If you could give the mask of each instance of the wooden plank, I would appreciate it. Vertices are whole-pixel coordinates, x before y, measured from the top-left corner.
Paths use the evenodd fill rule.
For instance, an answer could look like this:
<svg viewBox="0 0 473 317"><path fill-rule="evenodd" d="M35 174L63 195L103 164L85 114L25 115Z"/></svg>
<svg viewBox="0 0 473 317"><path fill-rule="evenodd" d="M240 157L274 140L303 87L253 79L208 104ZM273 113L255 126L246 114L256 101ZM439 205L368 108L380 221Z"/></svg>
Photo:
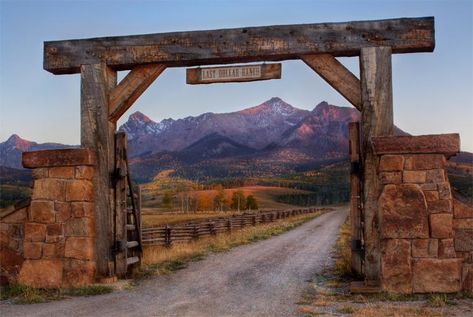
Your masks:
<svg viewBox="0 0 473 317"><path fill-rule="evenodd" d="M405 18L382 20L272 26L254 27L201 31L165 33L58 41L44 42L44 56L43 65L44 69L55 74L69 74L79 72L80 65L104 62L117 70L131 69L141 64L158 63L171 67L265 61L277 61L291 59L298 59L301 55L327 53L336 56L358 56L362 47L381 46L390 46L394 53L432 52L435 46L434 35L434 17L424 17L420 18Z"/></svg>
<svg viewBox="0 0 473 317"><path fill-rule="evenodd" d="M327 82L331 86L349 101L354 107L360 111L362 107L361 99L360 80L334 57L329 54L318 54L316 55L310 55L302 56L301 59Z"/></svg>
<svg viewBox="0 0 473 317"><path fill-rule="evenodd" d="M112 90L110 94L109 113L109 120L116 122L133 104L142 94L166 68L166 66L159 64L152 64L148 65L140 65L131 70L129 74L119 83L117 87Z"/></svg>
<svg viewBox="0 0 473 317"><path fill-rule="evenodd" d="M203 84L220 83L243 82L247 82L277 79L281 78L281 63L273 64L268 64L241 65L235 66L215 67L191 68L186 70L186 84Z"/></svg>
<svg viewBox="0 0 473 317"><path fill-rule="evenodd" d="M65 149L45 150L26 152L22 152L22 164L24 168L34 168L62 166L92 165L95 165L95 152L92 150L84 148L77 149L72 148L70 149Z"/></svg>
<svg viewBox="0 0 473 317"><path fill-rule="evenodd" d="M114 135L115 141L115 186L115 199L114 222L114 237L115 243L124 244L127 240L127 233L125 229L125 225L127 222L128 206L127 208L126 181L125 177L126 173L126 166L125 162L126 156L127 141L126 134L122 132L119 132ZM127 269L126 261L128 250L124 250L120 252L115 253L115 274L122 276L126 275Z"/></svg>
<svg viewBox="0 0 473 317"><path fill-rule="evenodd" d="M135 256L136 257L130 257L126 259L126 263L127 265L131 265L136 263L140 261L139 257Z"/></svg>
<svg viewBox="0 0 473 317"><path fill-rule="evenodd" d="M361 243L362 239L361 220L361 189L360 178L361 174L360 163L360 122L351 122L349 125L349 153L351 165L350 180L350 210L351 232L351 239L352 243L351 254L351 266L353 271L360 275L362 274L362 264Z"/></svg>
<svg viewBox="0 0 473 317"><path fill-rule="evenodd" d="M442 134L440 135L406 136L378 137L372 139L372 145L375 153L379 155L384 154L418 154L441 153L450 156L457 154L460 150L460 138L459 134Z"/></svg>
<svg viewBox="0 0 473 317"><path fill-rule="evenodd" d="M393 112L392 89L391 58L391 47L373 47L361 49L360 64L361 88L363 104L362 109L362 125L361 130L362 134L363 176L363 206L364 240L364 272L366 280L375 283L379 282L380 270L379 220L377 200L379 196L380 187L378 183L377 168L379 161L371 146L371 138L379 136L388 136L393 134Z"/></svg>
<svg viewBox="0 0 473 317"><path fill-rule="evenodd" d="M93 179L94 191L95 218L96 230L95 242L96 248L96 271L97 277L105 277L115 274L109 264L114 262L110 254L110 249L113 242L112 236L111 219L112 215L110 197L108 194L111 189L109 178L114 165L110 165L114 158L109 156L113 148L113 138L109 135L114 126L107 120L108 116L108 92L110 77L113 73L105 64L81 65L81 146L87 148L92 149L96 154L96 172Z"/></svg>

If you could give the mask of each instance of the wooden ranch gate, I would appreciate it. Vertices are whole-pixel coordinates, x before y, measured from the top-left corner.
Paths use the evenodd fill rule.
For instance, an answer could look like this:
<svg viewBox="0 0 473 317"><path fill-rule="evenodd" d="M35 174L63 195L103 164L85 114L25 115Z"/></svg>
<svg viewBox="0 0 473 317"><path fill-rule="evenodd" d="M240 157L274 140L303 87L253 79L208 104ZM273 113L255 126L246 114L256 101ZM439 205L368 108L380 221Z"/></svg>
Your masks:
<svg viewBox="0 0 473 317"><path fill-rule="evenodd" d="M126 267L125 256L113 256L118 240L124 241L124 223L122 215L127 212L120 203L123 193L117 193L112 178L115 171L115 143L116 122L166 68L265 61L302 60L361 112L360 143L361 156L358 165L363 167L361 178L362 197L356 205L362 206L362 237L364 252L364 274L367 281L375 281L379 279L380 263L377 212L378 185L375 167L377 158L369 145L371 138L378 136L388 136L393 134L393 113L391 55L399 53L430 52L434 51L434 17L349 22L256 27L203 31L168 33L44 42L44 69L54 74L81 74L81 146L95 151L97 158L97 171L93 181L95 200L97 277L122 275ZM354 75L338 61L335 57L359 57L360 78ZM117 71L130 70L129 74L118 83ZM353 180L353 186L357 191L360 186Z"/></svg>

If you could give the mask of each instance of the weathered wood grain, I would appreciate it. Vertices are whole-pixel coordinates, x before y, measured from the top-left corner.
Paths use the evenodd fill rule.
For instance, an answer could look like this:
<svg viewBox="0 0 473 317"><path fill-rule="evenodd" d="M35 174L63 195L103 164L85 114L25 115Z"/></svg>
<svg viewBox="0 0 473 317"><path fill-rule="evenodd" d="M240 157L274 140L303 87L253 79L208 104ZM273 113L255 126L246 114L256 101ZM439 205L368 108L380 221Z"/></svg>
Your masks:
<svg viewBox="0 0 473 317"><path fill-rule="evenodd" d="M109 192L111 194L110 173L114 167L110 165L114 158L109 156L113 148L113 139L110 134L113 127L108 120L108 88L113 80L114 71L109 69L105 64L84 65L81 66L81 146L92 149L96 154L96 172L93 179L94 189L95 214L96 232L96 271L97 277L106 277L114 273L110 271L110 264L114 262L110 255L110 250L112 241L111 214L111 205Z"/></svg>
<svg viewBox="0 0 473 317"><path fill-rule="evenodd" d="M95 152L89 149L82 148L80 149L64 149L46 150L26 152L22 152L22 166L25 168L58 167L63 166L94 165L95 165Z"/></svg>
<svg viewBox="0 0 473 317"><path fill-rule="evenodd" d="M109 103L109 120L115 122L125 113L142 94L166 68L164 65L158 64L152 64L148 65L140 65L136 67L110 92Z"/></svg>
<svg viewBox="0 0 473 317"><path fill-rule="evenodd" d="M362 235L361 212L361 187L360 180L361 172L360 167L361 163L360 142L360 122L351 122L349 125L349 153L351 165L352 166L350 174L350 207L351 229L352 250L351 265L353 271L361 275L362 273L362 262L361 245ZM360 249L354 248L354 244L360 247Z"/></svg>
<svg viewBox="0 0 473 317"><path fill-rule="evenodd" d="M122 245L127 242L127 232L125 228L127 215L126 174L127 171L125 161L127 142L126 134L123 132L117 132L115 136L115 187L113 223L114 225L114 242ZM115 274L119 276L125 275L127 271L126 258L127 260L127 250L125 249L115 253Z"/></svg>
<svg viewBox="0 0 473 317"><path fill-rule="evenodd" d="M275 61L291 59L298 59L302 55L322 53L328 53L334 56L358 56L362 47L381 46L388 46L392 48L393 53L430 52L434 50L434 17L424 17L422 18L405 18L371 21L363 21L255 27L216 30L166 33L129 36L108 37L60 41L49 41L44 43L44 69L55 74L67 74L80 72L80 65L99 63L103 62L117 70L131 69L141 64L156 63L180 67L185 66L264 61Z"/></svg>
<svg viewBox="0 0 473 317"><path fill-rule="evenodd" d="M391 47L372 47L361 49L360 60L360 68L362 103L362 115L361 138L363 162L363 199L364 245L365 256L364 263L364 269L365 279L370 283L378 284L380 271L380 251L379 238L378 199L380 188L377 175L378 158L371 147L372 137L393 135L393 119L392 78L391 61Z"/></svg>
<svg viewBox="0 0 473 317"><path fill-rule="evenodd" d="M361 111L362 107L361 96L360 83L359 79L334 57L329 54L319 54L315 55L307 55L300 57L305 63L325 80L331 86L343 96L356 108Z"/></svg>
<svg viewBox="0 0 473 317"><path fill-rule="evenodd" d="M235 66L217 67L195 68L186 69L186 84L203 84L220 83L243 82L247 82L277 79L281 79L281 63L275 64L244 65ZM249 68L258 70L257 75L245 75L245 70L249 69ZM219 72L228 73L236 73L236 75L230 76L220 76ZM209 73L215 76L204 76Z"/></svg>
<svg viewBox="0 0 473 317"><path fill-rule="evenodd" d="M450 156L457 154L460 150L460 138L459 134L441 134L439 135L405 136L381 137L371 138L372 146L375 154L379 155L386 154L420 154L441 153Z"/></svg>

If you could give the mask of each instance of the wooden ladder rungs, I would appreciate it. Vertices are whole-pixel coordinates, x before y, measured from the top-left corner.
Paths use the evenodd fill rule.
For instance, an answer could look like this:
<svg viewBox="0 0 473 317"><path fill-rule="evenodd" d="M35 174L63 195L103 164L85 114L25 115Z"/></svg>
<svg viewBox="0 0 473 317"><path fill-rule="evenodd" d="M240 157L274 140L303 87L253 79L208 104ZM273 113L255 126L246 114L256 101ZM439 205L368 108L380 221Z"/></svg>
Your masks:
<svg viewBox="0 0 473 317"><path fill-rule="evenodd" d="M127 248L133 248L138 246L139 245L138 241L127 241Z"/></svg>
<svg viewBox="0 0 473 317"><path fill-rule="evenodd" d="M139 257L135 256L133 257L127 258L126 263L128 265L126 266L131 265L140 261Z"/></svg>
<svg viewBox="0 0 473 317"><path fill-rule="evenodd" d="M136 226L132 224L127 224L126 226L126 230L135 230L136 228Z"/></svg>

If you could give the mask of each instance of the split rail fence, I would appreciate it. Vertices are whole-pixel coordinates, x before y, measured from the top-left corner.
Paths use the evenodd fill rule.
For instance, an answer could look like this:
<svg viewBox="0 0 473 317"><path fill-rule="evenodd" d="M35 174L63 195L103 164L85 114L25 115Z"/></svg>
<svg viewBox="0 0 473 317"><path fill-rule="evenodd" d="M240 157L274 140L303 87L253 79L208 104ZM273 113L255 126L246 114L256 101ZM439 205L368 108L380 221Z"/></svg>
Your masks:
<svg viewBox="0 0 473 317"><path fill-rule="evenodd" d="M303 208L299 209L282 210L252 213L246 213L229 217L216 218L197 222L189 222L172 226L167 225L162 226L142 228L142 239L143 245L158 245L171 246L173 242L182 243L198 239L201 237L216 235L225 232L231 232L247 226L254 226L258 224L270 223L280 219L327 210L326 208Z"/></svg>

